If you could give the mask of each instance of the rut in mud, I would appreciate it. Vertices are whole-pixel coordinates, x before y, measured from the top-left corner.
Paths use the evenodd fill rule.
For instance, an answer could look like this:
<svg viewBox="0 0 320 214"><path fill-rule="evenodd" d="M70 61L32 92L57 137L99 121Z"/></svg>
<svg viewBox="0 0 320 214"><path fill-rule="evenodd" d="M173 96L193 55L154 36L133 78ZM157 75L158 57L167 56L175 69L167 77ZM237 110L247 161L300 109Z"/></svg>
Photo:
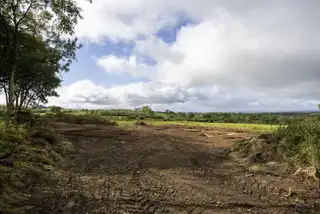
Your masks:
<svg viewBox="0 0 320 214"><path fill-rule="evenodd" d="M76 151L68 155L60 172L69 179L59 182L60 192L60 200L49 199L43 203L51 213L174 213L291 213L316 213L313 204L316 199L312 194L313 190L317 186L316 181L303 179L286 173L275 174L269 173L252 173L244 166L234 160L229 156L231 143L235 140L251 136L249 133L237 133L227 130L198 128L189 128L177 126L158 127L144 126L137 126L124 128L105 126L61 125L61 134L75 145Z"/></svg>

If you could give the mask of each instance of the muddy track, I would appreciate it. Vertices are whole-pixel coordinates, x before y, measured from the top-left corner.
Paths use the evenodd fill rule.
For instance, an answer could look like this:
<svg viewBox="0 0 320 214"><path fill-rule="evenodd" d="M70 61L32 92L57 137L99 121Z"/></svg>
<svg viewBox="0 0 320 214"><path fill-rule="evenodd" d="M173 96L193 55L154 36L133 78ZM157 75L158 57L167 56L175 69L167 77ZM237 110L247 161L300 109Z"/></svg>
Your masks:
<svg viewBox="0 0 320 214"><path fill-rule="evenodd" d="M37 206L41 213L157 213L188 213L192 214L201 213L289 213L317 213L313 205L317 199L310 193L317 186L316 181L308 180L303 180L288 174L275 175L264 173L250 173L247 168L243 166L229 156L229 147L233 140L250 136L250 133L231 133L234 137L230 138L230 130L214 130L208 129L190 130L183 127L166 127L162 129L158 127L142 127L126 129L115 127L87 127L79 125L71 127L65 126L60 129L62 135L75 145L76 151L68 155L61 170L57 172L58 176L66 178L57 185L56 192L57 198L53 200L52 195L45 199L42 206ZM290 188L294 190L294 194L288 192ZM38 213L34 209L32 213Z"/></svg>

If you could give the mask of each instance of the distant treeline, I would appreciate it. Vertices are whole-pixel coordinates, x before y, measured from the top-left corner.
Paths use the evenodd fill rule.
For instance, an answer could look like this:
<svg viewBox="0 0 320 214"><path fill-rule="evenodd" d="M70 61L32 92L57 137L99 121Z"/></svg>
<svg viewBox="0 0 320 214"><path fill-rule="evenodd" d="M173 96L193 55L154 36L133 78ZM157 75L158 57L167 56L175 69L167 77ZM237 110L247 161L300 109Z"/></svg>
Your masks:
<svg viewBox="0 0 320 214"><path fill-rule="evenodd" d="M76 114L92 114L100 116L104 116L114 120L140 120L149 119L167 121L183 121L206 122L233 123L243 123L266 124L277 124L284 123L290 119L299 117L303 118L307 116L311 116L312 114L305 112L300 112L268 113L224 113L220 112L206 113L182 112L175 112L168 110L163 112L159 111L153 111L149 106L143 106L145 107L134 109L119 109L97 110L86 110L88 109L78 110L64 109L61 111L68 112L72 112ZM317 114L313 114L314 117Z"/></svg>
<svg viewBox="0 0 320 214"><path fill-rule="evenodd" d="M318 112L283 112L261 113L239 113L217 112L207 113L185 112L174 112L169 110L163 111L153 111L150 107L146 106L141 108L131 109L103 109L95 110L83 109L79 110L73 109L64 109L60 107L56 106L52 106L47 108L36 108L32 109L33 112L42 113L56 113L61 111L76 114L93 114L97 116L101 116L108 117L113 120L140 120L149 119L167 121L183 121L206 122L231 123L242 123L265 124L275 124L273 125L284 123L289 120L293 118L318 117L319 116ZM3 113L4 115L5 106L0 106L0 118Z"/></svg>

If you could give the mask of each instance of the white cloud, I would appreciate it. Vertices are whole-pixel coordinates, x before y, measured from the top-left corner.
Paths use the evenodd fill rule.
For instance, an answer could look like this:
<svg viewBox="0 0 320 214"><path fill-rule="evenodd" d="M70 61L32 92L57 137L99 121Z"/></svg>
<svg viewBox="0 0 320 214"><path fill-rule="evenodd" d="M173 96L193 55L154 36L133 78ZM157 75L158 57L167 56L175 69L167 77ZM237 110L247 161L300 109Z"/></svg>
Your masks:
<svg viewBox="0 0 320 214"><path fill-rule="evenodd" d="M133 83L126 86L116 86L108 89L88 84L91 92L81 92L81 94L91 94L91 103L95 103L94 99L99 99L92 91L99 91L111 100L102 104L117 103L130 106L147 102L160 104L189 102L198 105L208 106L212 109L266 108L304 108L307 103L308 109L320 99L320 92L317 87L320 77L320 41L318 37L320 30L318 26L320 4L317 0L303 1L255 1L245 0L241 1L227 0L165 0L161 1L151 0L134 0L128 1L116 0L103 0L89 4L80 3L84 10L84 20L80 21L76 31L77 35L92 42L102 41L107 38L117 41L122 40L135 42L136 46L130 58L122 58L112 55L102 57L97 60L97 64L103 68L109 73L123 73L130 74L134 77L148 77L151 82L140 84ZM173 26L178 22L180 13L186 14L194 23L183 27L178 31L176 41L168 45L155 35L161 28ZM140 56L150 56L157 62L153 65L149 65L140 60Z"/></svg>
<svg viewBox="0 0 320 214"><path fill-rule="evenodd" d="M82 0L78 0L79 6L85 8L83 12L84 19L80 21L76 29L77 36L82 36L94 41L102 41L100 40L107 37L115 41L120 40L134 40L143 35L149 35L154 33L166 26L170 26L175 24L176 20L173 15L176 11L167 4L168 1L159 4L158 1L152 0L144 1L146 0L133 0L127 1L103 0L89 4Z"/></svg>
<svg viewBox="0 0 320 214"><path fill-rule="evenodd" d="M130 74L134 77L138 77L145 76L150 77L154 74L152 72L153 68L144 63L140 61L134 56L130 56L128 59L114 56L115 55L111 55L109 56L101 57L96 60L98 66L102 67L108 73L126 73Z"/></svg>
<svg viewBox="0 0 320 214"><path fill-rule="evenodd" d="M162 110L169 109L179 111L260 111L261 109L267 111L274 111L283 109L290 110L295 110L299 109L304 110L314 106L317 101L313 101L294 99L278 99L262 95L261 99L257 98L255 93L240 88L232 93L226 90L219 89L215 86L193 87L186 88L176 87L158 82L146 83L135 83L124 85L119 85L107 88L95 84L89 80L83 80L59 89L60 97L50 99L48 105L59 105L63 107L80 108L128 108L139 107L145 105L149 105L156 110Z"/></svg>

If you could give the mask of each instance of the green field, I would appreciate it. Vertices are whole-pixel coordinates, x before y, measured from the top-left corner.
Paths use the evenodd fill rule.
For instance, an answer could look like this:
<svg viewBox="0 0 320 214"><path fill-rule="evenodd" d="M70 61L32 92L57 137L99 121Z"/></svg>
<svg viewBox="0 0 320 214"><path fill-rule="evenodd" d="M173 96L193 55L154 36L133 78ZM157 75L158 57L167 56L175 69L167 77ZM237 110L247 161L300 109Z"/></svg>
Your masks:
<svg viewBox="0 0 320 214"><path fill-rule="evenodd" d="M152 125L177 125L198 126L207 126L224 128L243 129L261 131L265 132L266 131L273 131L277 129L279 127L276 125L256 124L235 123L217 123L199 122L179 121L161 121L149 120L145 120L146 123ZM115 122L121 125L126 125L133 124L137 121L120 120Z"/></svg>
<svg viewBox="0 0 320 214"><path fill-rule="evenodd" d="M255 131L264 132L268 132L276 130L278 127L278 125L261 124L247 123L235 123L213 122L215 123L209 122L204 122L182 121L166 121L151 119L144 119L144 120L147 124L159 126L164 125L180 125L195 126L218 127L222 128L241 129L245 129ZM107 119L114 120L120 125L129 125L134 124L137 120L132 119L128 119L124 116L111 117L109 116L97 116L99 117ZM77 110L79 111L75 111L67 113L68 114L79 115L77 116L84 115L91 115L86 112L87 111ZM46 114L44 113L37 113L43 116Z"/></svg>

